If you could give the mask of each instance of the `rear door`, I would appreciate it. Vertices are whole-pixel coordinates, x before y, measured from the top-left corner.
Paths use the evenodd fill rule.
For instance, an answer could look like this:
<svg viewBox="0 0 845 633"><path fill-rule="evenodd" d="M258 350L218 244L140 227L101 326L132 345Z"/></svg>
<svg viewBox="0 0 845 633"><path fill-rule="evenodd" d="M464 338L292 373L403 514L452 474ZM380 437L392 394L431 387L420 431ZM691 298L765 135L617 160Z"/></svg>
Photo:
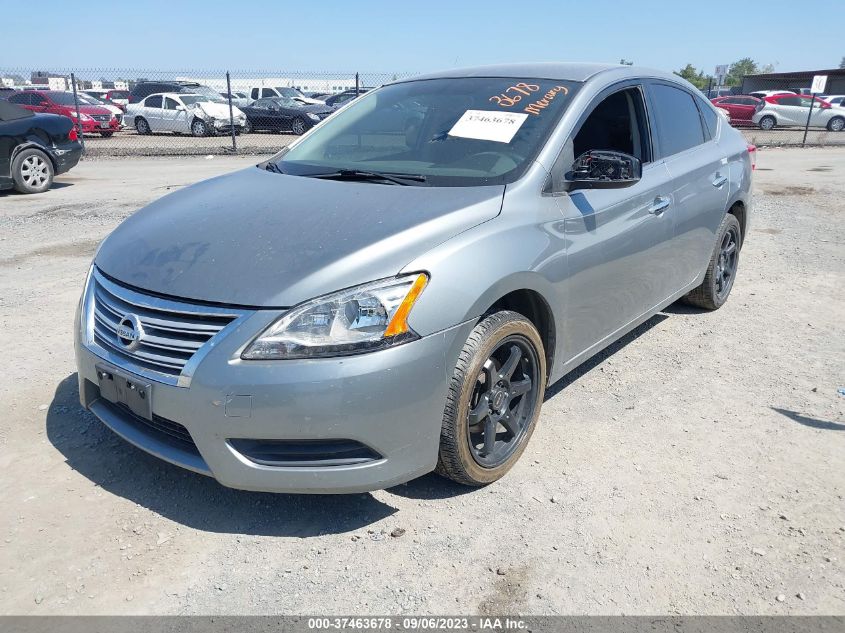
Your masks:
<svg viewBox="0 0 845 633"><path fill-rule="evenodd" d="M163 116L163 99L162 95L153 95L146 98L144 101L143 115L149 124L152 131L160 131L164 129Z"/></svg>
<svg viewBox="0 0 845 633"><path fill-rule="evenodd" d="M776 97L775 102L776 113L779 115L779 123L790 125L798 125L802 123L801 113L804 113L804 122L806 122L807 111L801 107L802 97L797 96L790 96Z"/></svg>
<svg viewBox="0 0 845 633"><path fill-rule="evenodd" d="M729 172L726 158L718 143L718 136L722 125L727 125L705 100L694 95L676 84L652 79L648 87L653 125L658 131L658 155L665 163L671 178L672 215L674 235L667 259L661 263L666 274L672 278L672 286L678 291L696 280L705 269L713 248L716 233L725 213L729 188Z"/></svg>

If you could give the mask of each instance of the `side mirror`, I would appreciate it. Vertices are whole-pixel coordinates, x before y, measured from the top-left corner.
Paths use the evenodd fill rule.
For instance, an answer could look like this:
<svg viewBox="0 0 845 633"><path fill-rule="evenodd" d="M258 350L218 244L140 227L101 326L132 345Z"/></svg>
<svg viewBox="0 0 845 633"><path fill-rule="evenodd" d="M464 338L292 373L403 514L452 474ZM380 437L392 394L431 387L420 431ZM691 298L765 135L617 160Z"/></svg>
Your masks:
<svg viewBox="0 0 845 633"><path fill-rule="evenodd" d="M573 164L572 170L565 175L570 190L581 189L598 189L621 188L631 186L640 180L642 170L641 161L635 157L622 152L599 150L591 150L580 155Z"/></svg>

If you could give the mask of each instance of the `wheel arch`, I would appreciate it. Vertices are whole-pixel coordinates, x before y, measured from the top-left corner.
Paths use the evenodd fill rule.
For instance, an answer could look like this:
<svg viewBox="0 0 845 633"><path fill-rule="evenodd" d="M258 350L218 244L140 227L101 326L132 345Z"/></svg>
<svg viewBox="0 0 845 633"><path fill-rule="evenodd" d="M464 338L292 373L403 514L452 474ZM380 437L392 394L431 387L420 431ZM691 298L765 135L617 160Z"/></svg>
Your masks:
<svg viewBox="0 0 845 633"><path fill-rule="evenodd" d="M520 288L508 292L494 301L479 318L479 321L487 314L503 310L508 310L519 313L530 321L538 331L544 347L547 379L551 374L557 340L554 314L548 302L542 294L536 290L527 288Z"/></svg>
<svg viewBox="0 0 845 633"><path fill-rule="evenodd" d="M745 202L740 199L734 201L728 209L727 213L735 216L739 222L740 228L740 235L741 245L743 244L746 238L747 222L748 219L747 214L747 208Z"/></svg>
<svg viewBox="0 0 845 633"><path fill-rule="evenodd" d="M57 170L57 165L55 159L43 145L33 141L25 141L14 148L11 152L9 166L10 164L10 172L15 159L20 152L30 149L36 149L45 155L52 165L54 172Z"/></svg>

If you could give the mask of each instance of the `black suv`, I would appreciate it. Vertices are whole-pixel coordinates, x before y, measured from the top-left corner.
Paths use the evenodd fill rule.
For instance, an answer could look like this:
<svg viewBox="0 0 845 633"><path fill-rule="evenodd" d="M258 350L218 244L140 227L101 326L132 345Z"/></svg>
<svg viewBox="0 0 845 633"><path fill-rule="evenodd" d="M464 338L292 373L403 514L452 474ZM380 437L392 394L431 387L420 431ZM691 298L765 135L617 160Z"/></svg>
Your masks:
<svg viewBox="0 0 845 633"><path fill-rule="evenodd" d="M134 85L130 91L129 98L129 103L137 103L149 95L160 93L181 93L200 94L209 97L209 101L223 101L221 95L207 86L195 82L187 81L143 81Z"/></svg>

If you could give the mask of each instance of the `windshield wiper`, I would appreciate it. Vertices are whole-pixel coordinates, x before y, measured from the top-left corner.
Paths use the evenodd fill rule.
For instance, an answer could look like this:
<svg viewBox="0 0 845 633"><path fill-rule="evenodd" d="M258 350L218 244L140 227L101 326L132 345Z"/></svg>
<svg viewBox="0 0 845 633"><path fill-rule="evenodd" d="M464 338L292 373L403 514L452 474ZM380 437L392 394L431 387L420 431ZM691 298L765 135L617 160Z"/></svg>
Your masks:
<svg viewBox="0 0 845 633"><path fill-rule="evenodd" d="M273 162L267 162L265 166L266 170L271 172L281 174L283 173L279 167Z"/></svg>
<svg viewBox="0 0 845 633"><path fill-rule="evenodd" d="M383 180L398 185L408 186L413 182L426 182L426 176L419 174L412 174L392 173L350 169L343 169L333 172L310 174L306 174L306 176L316 178L344 180L342 179L357 180Z"/></svg>

